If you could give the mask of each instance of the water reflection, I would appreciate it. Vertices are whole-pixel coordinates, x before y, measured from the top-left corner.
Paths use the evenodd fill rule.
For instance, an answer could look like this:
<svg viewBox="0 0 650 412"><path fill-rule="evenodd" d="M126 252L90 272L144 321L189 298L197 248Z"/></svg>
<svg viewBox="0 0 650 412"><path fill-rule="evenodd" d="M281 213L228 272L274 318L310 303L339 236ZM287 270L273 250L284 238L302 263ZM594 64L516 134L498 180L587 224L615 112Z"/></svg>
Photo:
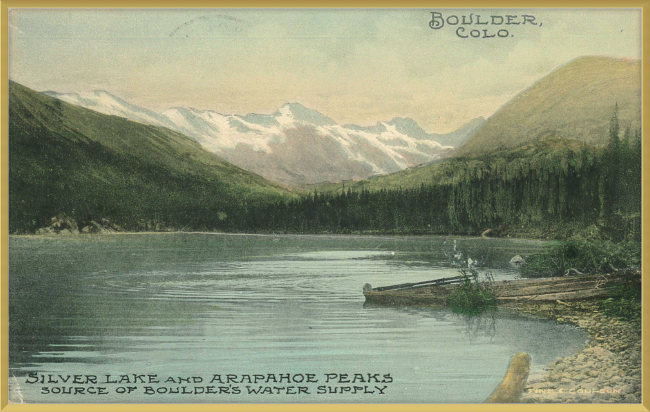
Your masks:
<svg viewBox="0 0 650 412"><path fill-rule="evenodd" d="M490 344L497 332L497 324L496 311L492 310L476 316L472 316L464 314L458 314L456 315L464 322L465 326L466 335L470 343L474 343L487 339L489 339Z"/></svg>

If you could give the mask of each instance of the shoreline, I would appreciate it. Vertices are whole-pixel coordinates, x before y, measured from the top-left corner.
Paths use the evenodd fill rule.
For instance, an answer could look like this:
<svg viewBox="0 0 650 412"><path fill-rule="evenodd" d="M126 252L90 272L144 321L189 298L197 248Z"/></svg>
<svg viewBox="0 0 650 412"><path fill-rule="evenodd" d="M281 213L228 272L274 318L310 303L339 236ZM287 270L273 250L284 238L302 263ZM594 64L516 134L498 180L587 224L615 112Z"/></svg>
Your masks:
<svg viewBox="0 0 650 412"><path fill-rule="evenodd" d="M501 402L536 403L587 403L640 404L642 394L642 376L641 372L642 338L641 319L636 316L621 318L612 315L612 300L603 288L603 282L609 283L611 275L620 282L624 273L619 278L612 274L591 275L604 278L588 285L584 276L553 278L554 289L543 283L533 284L534 280L522 281L513 289L498 282L492 284L494 294L499 304L498 308L540 318L550 319L560 325L572 325L584 331L588 338L584 347L572 355L557 358L549 365L538 365L535 372L522 383L518 393ZM455 288L449 278L448 284L434 285L403 284L374 289L369 285L364 285L364 294L368 303L386 307L445 307L447 299ZM578 286L587 286L592 293L585 294ZM627 275L640 276L641 271L631 270ZM571 278L576 278L574 286L567 282Z"/></svg>
<svg viewBox="0 0 650 412"><path fill-rule="evenodd" d="M641 322L605 315L601 310L602 297L585 297L571 300L556 296L551 299L539 299L540 294L523 300L502 300L498 308L504 310L555 321L560 325L573 325L583 330L587 335L588 339L582 349L572 355L558 358L548 365L528 376L520 396L512 396L513 401L519 403L586 403L637 404L641 402L642 388L641 361L642 347ZM372 304L385 307L437 307L446 306L443 295L440 299L433 299L429 293L414 294L387 291L388 298L381 301L376 300ZM426 290L426 286L416 290Z"/></svg>
<svg viewBox="0 0 650 412"><path fill-rule="evenodd" d="M533 315L554 320L561 324L570 324L580 327L587 333L589 340L585 348L573 355L556 359L553 363L544 369L545 373L530 376L519 402L524 403L628 403L637 404L641 402L641 355L642 351L641 338L641 326L619 318L606 316L600 312L598 300L584 300L566 303L560 301L553 303L519 303L506 306Z"/></svg>
<svg viewBox="0 0 650 412"><path fill-rule="evenodd" d="M387 239L430 238L441 238L475 240L512 240L517 241L546 243L559 241L556 239L542 239L522 237L501 237L493 236L489 237L477 235L445 234L391 234L369 233L272 233L201 231L103 231L105 232L87 233L56 233L52 232L44 233L9 233L8 237L23 238L71 239L90 238L118 235L164 235L187 234L210 235L245 236L271 237L288 236L303 236L341 238L339 237L354 238L366 238L379 237Z"/></svg>

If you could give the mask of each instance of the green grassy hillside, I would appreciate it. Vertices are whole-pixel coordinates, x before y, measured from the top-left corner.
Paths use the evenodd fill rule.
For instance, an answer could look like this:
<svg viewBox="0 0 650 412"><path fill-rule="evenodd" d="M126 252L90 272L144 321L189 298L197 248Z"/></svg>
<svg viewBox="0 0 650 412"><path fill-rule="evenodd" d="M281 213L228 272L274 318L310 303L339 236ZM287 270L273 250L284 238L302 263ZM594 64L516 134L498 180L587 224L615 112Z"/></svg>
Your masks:
<svg viewBox="0 0 650 412"><path fill-rule="evenodd" d="M453 156L460 157L474 156L520 146L540 138L551 136L576 139L594 146L603 146L607 144L609 123L617 103L619 108L619 119L622 128L630 127L634 130L640 128L641 116L641 61L628 61L603 57L584 57L575 60L556 70L511 100L492 116L488 120Z"/></svg>
<svg viewBox="0 0 650 412"><path fill-rule="evenodd" d="M284 188L232 165L204 150L190 138L168 129L146 125L78 107L36 92L14 82L9 83L9 203L11 232L28 232L47 225L52 217L64 215L77 220L109 218L128 229L140 229L152 227L207 229L227 228L236 223L238 213L250 206L295 196Z"/></svg>

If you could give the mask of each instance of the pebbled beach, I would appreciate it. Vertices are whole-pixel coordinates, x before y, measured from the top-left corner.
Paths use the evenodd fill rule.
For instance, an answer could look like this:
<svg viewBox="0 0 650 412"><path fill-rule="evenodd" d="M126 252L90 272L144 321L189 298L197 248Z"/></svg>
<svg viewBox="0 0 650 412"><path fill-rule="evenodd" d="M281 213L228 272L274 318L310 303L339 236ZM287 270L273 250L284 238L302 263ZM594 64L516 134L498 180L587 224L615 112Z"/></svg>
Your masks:
<svg viewBox="0 0 650 412"><path fill-rule="evenodd" d="M557 359L546 369L544 374L530 375L520 401L524 403L641 403L641 325L605 315L600 312L598 301L579 301L577 302L533 303L522 303L515 306L518 310L554 320L560 323L572 324L583 328L590 338L585 349L571 356Z"/></svg>

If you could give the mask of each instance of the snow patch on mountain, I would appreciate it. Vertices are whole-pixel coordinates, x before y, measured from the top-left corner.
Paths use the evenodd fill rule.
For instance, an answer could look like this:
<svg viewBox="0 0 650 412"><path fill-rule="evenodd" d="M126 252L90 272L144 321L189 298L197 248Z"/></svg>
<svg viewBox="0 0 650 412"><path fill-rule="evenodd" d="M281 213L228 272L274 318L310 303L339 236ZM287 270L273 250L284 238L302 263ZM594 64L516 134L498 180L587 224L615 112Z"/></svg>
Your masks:
<svg viewBox="0 0 650 412"><path fill-rule="evenodd" d="M268 179L291 185L311 184L326 181L336 181L367 178L373 175L391 173L448 156L454 151L455 142L466 140L486 120L478 119L456 131L446 135L428 134L412 119L400 118L379 122L373 126L340 125L323 114L297 103L287 103L272 114L223 115L214 111L180 107L171 108L159 113L129 103L104 91L64 94L53 92L44 93L70 103L108 114L176 130L194 139L206 149L217 154L235 165L262 175Z"/></svg>
<svg viewBox="0 0 650 412"><path fill-rule="evenodd" d="M47 91L43 93L72 104L83 107L105 114L117 116L147 124L171 128L174 125L167 118L153 111L130 103L113 95L106 91L102 90L91 91L76 93L59 93L52 91Z"/></svg>

